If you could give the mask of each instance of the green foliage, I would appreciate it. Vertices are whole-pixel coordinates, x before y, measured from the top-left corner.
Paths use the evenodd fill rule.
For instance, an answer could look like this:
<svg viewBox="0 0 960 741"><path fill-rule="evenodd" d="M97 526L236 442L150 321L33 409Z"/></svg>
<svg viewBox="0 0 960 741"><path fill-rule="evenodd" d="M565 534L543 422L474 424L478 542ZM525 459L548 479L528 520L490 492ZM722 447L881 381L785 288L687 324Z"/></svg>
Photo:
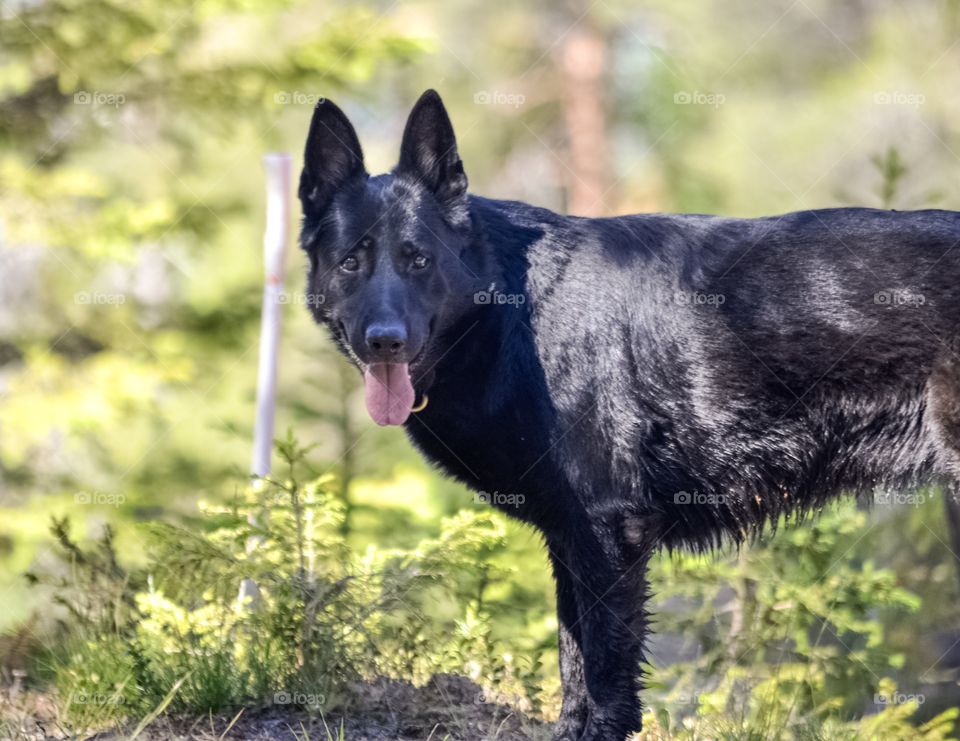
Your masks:
<svg viewBox="0 0 960 741"><path fill-rule="evenodd" d="M674 631L692 643L687 650L694 658L657 669L659 724L669 730L712 728L720 737L761 739L831 737L854 738L945 738L960 710L946 711L919 732L910 722L919 705L914 701L882 706L880 714L857 719L876 698L900 697L892 680L883 675L902 666L903 656L891 649L879 614L918 611L919 598L897 585L896 573L850 556L850 543L867 530L867 515L846 501L800 527L781 522L777 533L764 544L742 550L734 559L719 560L686 554L667 555L659 561L653 581L659 588L658 600L665 605L658 615L659 630Z"/></svg>
<svg viewBox="0 0 960 741"><path fill-rule="evenodd" d="M918 708L916 702L887 706L879 712L855 721L844 721L834 717L811 717L801 724L789 727L778 725L779 719L772 716L758 718L751 724L742 718L729 718L719 714L714 714L676 721L666 709L644 716L644 730L638 737L638 741L685 741L706 738L721 741L777 741L781 739L794 739L798 741L860 741L865 738L874 741L944 741L955 738L954 729L957 711L945 711L929 721L917 724L913 718ZM886 681L883 685L891 693L896 686Z"/></svg>
<svg viewBox="0 0 960 741"><path fill-rule="evenodd" d="M1 143L36 144L34 154L47 160L75 146L82 132L88 145L93 132L107 133L118 123L126 125L117 113L124 106L142 106L155 117L151 127L176 125L182 134L185 110L218 127L229 123L229 113L265 114L274 105L277 92L307 89L319 79L336 88L368 79L381 59L403 62L422 52L422 44L375 22L376 14L364 7L332 7L319 17L290 26L302 8L293 0L252 3L241 0L174 0L165 3L110 0L29 3L0 18L0 112L4 113ZM58 118L66 117L84 126L63 142L55 141ZM258 31L272 33L270 49L248 47ZM100 116L84 115L81 107L100 109ZM44 126L29 125L39 120Z"/></svg>
<svg viewBox="0 0 960 741"><path fill-rule="evenodd" d="M204 713L248 705L294 703L316 711L338 707L348 698L351 682L389 674L421 683L438 671L468 674L493 695L535 708L540 681L538 659L518 665L511 652L491 639L492 615L484 600L488 586L507 575L489 561L504 548L504 521L493 513L463 512L442 522L439 533L410 550L369 548L360 554L347 548L340 529L344 508L332 492L329 476L304 482L298 477L306 451L290 436L276 447L286 467L285 478L256 480L227 506L202 505L203 522L191 527L160 523L147 524L150 561L133 576L117 567L108 537L86 550L71 539L65 522L56 521L53 528L65 568L59 575L31 575L32 583L51 587L70 616L47 663L68 723L76 729L88 729L125 718L140 718L165 701L173 711ZM255 597L241 601L237 589L245 578L256 583ZM437 602L464 608L448 618L430 613Z"/></svg>

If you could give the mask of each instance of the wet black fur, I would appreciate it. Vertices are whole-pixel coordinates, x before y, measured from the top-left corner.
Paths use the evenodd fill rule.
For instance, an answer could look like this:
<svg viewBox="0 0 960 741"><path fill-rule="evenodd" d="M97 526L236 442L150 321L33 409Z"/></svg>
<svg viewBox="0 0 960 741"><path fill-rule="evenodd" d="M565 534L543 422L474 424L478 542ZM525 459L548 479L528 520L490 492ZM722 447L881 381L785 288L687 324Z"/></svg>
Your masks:
<svg viewBox="0 0 960 741"><path fill-rule="evenodd" d="M406 422L407 434L430 461L474 489L524 499L504 509L542 531L556 575L564 700L558 739L619 739L640 726L639 673L645 629L646 560L660 546L708 549L728 536L738 541L781 513L811 510L835 495L946 480L960 472L960 214L946 211L899 212L837 208L756 219L651 214L602 219L568 218L534 206L468 195L451 125L437 94L428 91L410 114L397 169L385 176L368 177L353 127L331 102L318 104L309 136L300 193L304 209L302 243L310 258L308 290L315 315L358 366L364 364L363 328L385 317L405 322L412 341L405 351L418 394L429 394L429 406ZM413 270L410 261L417 253L429 257L427 270ZM346 254L358 257L358 271L338 267Z"/></svg>

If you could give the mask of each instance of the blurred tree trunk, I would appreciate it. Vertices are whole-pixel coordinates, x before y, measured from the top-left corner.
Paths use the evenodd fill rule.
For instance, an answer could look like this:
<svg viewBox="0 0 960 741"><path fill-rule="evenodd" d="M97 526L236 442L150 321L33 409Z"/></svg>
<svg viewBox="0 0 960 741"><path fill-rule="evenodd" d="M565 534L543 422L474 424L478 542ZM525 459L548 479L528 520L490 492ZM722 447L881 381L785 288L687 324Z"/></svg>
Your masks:
<svg viewBox="0 0 960 741"><path fill-rule="evenodd" d="M756 608L756 583L746 576L747 572L747 551L745 547L738 550L737 569L738 574L734 581L735 593L731 609L731 623L728 638L728 655L735 661L739 658L748 632L753 620Z"/></svg>
<svg viewBox="0 0 960 741"><path fill-rule="evenodd" d="M566 35L560 51L563 113L569 151L568 163L565 174L567 181L567 213L585 216L598 216L610 214L610 208L605 204L611 200L611 194L607 192L612 182L606 127L605 86L604 74L607 61L607 40L599 28L587 17L582 17Z"/></svg>

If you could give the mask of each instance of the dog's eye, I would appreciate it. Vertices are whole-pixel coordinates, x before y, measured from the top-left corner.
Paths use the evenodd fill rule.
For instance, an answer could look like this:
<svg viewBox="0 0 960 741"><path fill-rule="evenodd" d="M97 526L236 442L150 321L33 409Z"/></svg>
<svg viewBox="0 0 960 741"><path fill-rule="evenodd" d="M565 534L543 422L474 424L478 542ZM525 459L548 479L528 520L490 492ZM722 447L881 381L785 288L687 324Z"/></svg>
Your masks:
<svg viewBox="0 0 960 741"><path fill-rule="evenodd" d="M413 259L411 264L413 269L418 270L422 270L426 268L430 263L430 258L422 254L417 254Z"/></svg>
<svg viewBox="0 0 960 741"><path fill-rule="evenodd" d="M340 269L346 272L355 272L359 267L359 262L355 256L349 255L342 260L339 265Z"/></svg>

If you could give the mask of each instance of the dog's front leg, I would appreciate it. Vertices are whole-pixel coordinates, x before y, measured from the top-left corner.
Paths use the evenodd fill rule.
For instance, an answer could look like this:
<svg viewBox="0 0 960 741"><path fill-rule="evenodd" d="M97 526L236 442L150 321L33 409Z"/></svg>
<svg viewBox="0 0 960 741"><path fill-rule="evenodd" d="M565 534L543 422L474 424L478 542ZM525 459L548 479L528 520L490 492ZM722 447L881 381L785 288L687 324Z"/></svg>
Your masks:
<svg viewBox="0 0 960 741"><path fill-rule="evenodd" d="M554 730L554 741L578 741L583 733L588 718L587 692L584 674L580 627L580 612L577 600L575 575L568 563L563 548L559 543L549 543L549 553L556 583L560 672L563 696L561 713Z"/></svg>

